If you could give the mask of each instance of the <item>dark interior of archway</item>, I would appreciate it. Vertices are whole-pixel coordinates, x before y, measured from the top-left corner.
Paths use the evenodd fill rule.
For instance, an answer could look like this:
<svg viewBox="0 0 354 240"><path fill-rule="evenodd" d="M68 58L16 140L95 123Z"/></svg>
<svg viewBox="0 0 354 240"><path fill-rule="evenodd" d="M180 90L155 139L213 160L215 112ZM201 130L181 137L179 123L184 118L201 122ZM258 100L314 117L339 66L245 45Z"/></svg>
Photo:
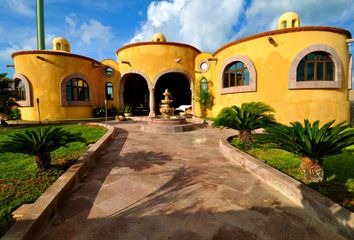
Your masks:
<svg viewBox="0 0 354 240"><path fill-rule="evenodd" d="M133 114L136 115L148 115L149 111L149 93L148 86L146 81L141 75L137 74L132 74L128 76L127 75L124 86L124 102L125 106L130 105L133 107Z"/></svg>
<svg viewBox="0 0 354 240"><path fill-rule="evenodd" d="M159 107L161 104L161 100L164 99L163 93L167 88L171 94L171 98L173 102L170 107L176 108L182 105L191 105L191 94L190 85L188 80L184 74L178 73L168 73L163 75L157 80L155 88L155 99L156 113L159 113Z"/></svg>

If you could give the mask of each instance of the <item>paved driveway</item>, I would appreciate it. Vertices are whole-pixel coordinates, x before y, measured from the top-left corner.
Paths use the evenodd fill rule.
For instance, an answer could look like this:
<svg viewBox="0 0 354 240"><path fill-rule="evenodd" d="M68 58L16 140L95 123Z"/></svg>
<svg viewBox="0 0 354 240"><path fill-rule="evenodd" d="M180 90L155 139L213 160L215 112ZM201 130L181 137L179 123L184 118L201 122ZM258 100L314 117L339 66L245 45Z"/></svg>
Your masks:
<svg viewBox="0 0 354 240"><path fill-rule="evenodd" d="M140 131L140 125L136 123L114 125L118 130L118 135L102 154L100 158L80 184L75 188L65 204L51 222L43 234L41 239L105 239L144 240L148 239L159 240L193 240L210 239L214 240L249 239L277 239L281 240L302 239L314 240L319 239L342 239L328 230L282 195L259 180L248 172L230 163L219 152L218 139L232 134L231 130L222 130L210 128L199 128L190 132L170 134L153 134Z"/></svg>

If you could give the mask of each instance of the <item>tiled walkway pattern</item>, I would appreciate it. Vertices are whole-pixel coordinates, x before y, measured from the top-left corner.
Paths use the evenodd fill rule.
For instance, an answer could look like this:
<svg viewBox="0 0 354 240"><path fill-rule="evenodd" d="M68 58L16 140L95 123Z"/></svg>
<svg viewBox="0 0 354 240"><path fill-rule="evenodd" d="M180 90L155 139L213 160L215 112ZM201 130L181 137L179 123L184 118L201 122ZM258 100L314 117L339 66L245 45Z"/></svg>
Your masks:
<svg viewBox="0 0 354 240"><path fill-rule="evenodd" d="M127 124L117 124L118 135L105 151L87 176L74 190L60 211L53 219L43 234L42 239L84 239L161 240L230 240L234 239L275 240L309 240L342 239L325 228L302 209L296 206L282 195L260 181L248 172L228 162L219 152L218 138L232 135L232 131L215 129L209 127L196 129L190 132L163 135L140 132L140 124L134 123Z"/></svg>

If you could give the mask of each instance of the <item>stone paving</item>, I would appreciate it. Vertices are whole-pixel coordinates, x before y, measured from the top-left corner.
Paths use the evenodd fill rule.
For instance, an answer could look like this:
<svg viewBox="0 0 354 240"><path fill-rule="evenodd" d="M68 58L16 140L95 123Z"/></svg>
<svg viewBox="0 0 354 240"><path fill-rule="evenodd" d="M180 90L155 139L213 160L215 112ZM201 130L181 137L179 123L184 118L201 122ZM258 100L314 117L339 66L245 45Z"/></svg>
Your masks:
<svg viewBox="0 0 354 240"><path fill-rule="evenodd" d="M87 239L162 240L223 240L242 239L263 240L272 239L291 240L342 239L331 232L306 213L304 209L298 207L281 194L260 181L250 173L228 162L219 151L219 138L233 135L232 131L215 129L210 127L200 128L190 132L167 134L146 133L141 131L138 123L115 124L118 134L114 141L104 150L100 158L81 183L77 185L70 196L52 220L42 235L40 239Z"/></svg>

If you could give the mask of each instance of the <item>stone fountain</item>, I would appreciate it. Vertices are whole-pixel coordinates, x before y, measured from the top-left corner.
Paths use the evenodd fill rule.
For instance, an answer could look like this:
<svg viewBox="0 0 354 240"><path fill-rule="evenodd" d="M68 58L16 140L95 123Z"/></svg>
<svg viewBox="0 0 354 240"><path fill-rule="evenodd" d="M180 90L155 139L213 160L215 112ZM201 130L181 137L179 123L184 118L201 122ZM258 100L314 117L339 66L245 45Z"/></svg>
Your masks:
<svg viewBox="0 0 354 240"><path fill-rule="evenodd" d="M159 109L162 115L161 117L157 117L151 118L148 124L141 125L141 131L152 132L170 133L188 131L193 130L193 124L186 122L186 118L178 116L178 117L174 116L174 108L171 108L170 105L173 101L170 97L171 93L166 88L164 94L164 99L160 101L162 102L160 109Z"/></svg>

